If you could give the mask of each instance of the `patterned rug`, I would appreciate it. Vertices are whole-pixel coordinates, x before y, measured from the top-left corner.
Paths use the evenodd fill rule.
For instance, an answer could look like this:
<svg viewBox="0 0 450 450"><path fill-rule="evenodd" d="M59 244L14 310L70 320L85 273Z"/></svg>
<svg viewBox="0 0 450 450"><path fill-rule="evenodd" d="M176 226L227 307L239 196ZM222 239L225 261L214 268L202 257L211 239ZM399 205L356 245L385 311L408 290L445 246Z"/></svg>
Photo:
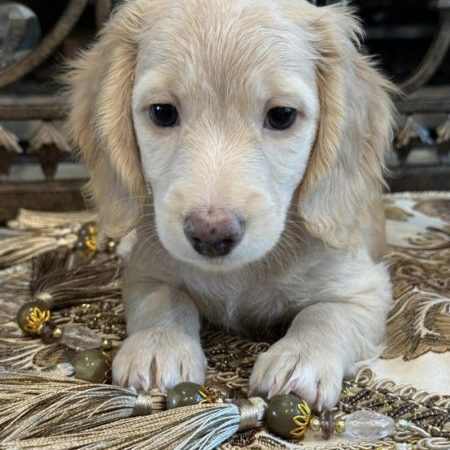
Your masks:
<svg viewBox="0 0 450 450"><path fill-rule="evenodd" d="M275 437L263 429L240 433L219 448L223 450L250 449L254 450L291 449L450 449L450 193L429 192L385 195L389 254L386 258L390 263L394 289L394 300L389 317L386 347L382 357L344 383L341 399L335 410L336 415L346 414L363 408L381 412L397 420L403 418L413 422L415 430L402 431L383 441L362 443L337 440L326 441L310 436L300 443L288 442ZM51 294L59 306L52 314L55 324L62 329L69 324L79 324L92 332L92 339L100 338L111 359L125 336L125 325L120 295L120 263L114 252L114 243L110 242L105 250L88 256L86 250L89 243L85 235L80 235L81 225L95 218L90 211L70 215L22 211L0 241L0 367L16 370L30 369L46 372L72 359L74 351L60 342L44 344L42 339L24 335L17 325L15 318L20 305L37 297ZM201 338L208 361L207 387L217 396L231 399L246 398L248 381L255 358L271 345L264 342L255 342L224 334L217 330L206 330ZM64 280L55 262L63 259L73 279ZM92 278L87 290L80 280Z"/></svg>

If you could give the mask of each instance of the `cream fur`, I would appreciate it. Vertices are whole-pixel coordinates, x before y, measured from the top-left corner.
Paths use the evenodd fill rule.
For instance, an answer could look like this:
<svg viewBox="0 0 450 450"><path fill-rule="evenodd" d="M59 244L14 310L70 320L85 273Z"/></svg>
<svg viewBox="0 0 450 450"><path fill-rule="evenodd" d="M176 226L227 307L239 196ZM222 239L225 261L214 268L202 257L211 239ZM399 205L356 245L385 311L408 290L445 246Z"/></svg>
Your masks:
<svg viewBox="0 0 450 450"><path fill-rule="evenodd" d="M383 156L391 141L393 108L388 95L392 87L358 51L360 28L350 12L342 7L317 8L301 0L131 0L117 11L93 47L74 62L68 76L70 104L69 128L91 174L90 191L98 205L103 228L108 235L120 238L132 229L136 242L128 260L124 282L124 297L129 335L113 364L114 382L145 389L155 386L165 389L182 380L203 381L206 365L199 338L201 317L236 333L254 329L260 334L277 323L291 323L286 335L258 358L250 382L251 391L272 395L279 392L294 391L319 408L336 404L344 374L352 371L358 361L372 357L380 351L391 294L390 279L385 265L377 261L384 240L379 206L382 183ZM207 259L195 253L183 233L183 217L194 208L217 208L239 212L248 222L242 242L226 257ZM268 108L287 105L300 111L296 123L286 131L270 131L262 126ZM153 103L173 103L180 113L180 126L162 130L151 123L147 109Z"/></svg>

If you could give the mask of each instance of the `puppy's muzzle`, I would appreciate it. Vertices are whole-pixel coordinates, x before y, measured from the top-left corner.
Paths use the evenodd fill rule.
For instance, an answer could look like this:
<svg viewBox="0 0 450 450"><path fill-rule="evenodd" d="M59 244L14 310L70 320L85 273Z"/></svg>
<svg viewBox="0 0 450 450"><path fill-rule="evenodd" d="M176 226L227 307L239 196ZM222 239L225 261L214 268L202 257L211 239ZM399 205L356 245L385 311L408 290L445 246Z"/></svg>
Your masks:
<svg viewBox="0 0 450 450"><path fill-rule="evenodd" d="M216 210L211 209L204 211L193 211L185 217L184 224L184 232L187 238L196 252L202 255L210 257L215 257L224 256L230 253L233 248L242 240L245 230L245 221L234 213L230 211L220 209Z"/></svg>

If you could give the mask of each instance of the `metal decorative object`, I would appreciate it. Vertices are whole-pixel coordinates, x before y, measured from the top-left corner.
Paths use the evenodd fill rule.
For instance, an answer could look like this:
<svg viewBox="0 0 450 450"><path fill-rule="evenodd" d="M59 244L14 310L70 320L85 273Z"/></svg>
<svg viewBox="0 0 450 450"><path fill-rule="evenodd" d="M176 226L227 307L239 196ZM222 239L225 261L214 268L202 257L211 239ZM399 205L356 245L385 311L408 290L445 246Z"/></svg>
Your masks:
<svg viewBox="0 0 450 450"><path fill-rule="evenodd" d="M435 73L442 63L450 47L450 2L439 2L438 6L442 7L440 14L440 22L438 30L431 45L423 59L414 73L407 79L400 84L400 89L406 93L410 93L425 85Z"/></svg>
<svg viewBox="0 0 450 450"><path fill-rule="evenodd" d="M6 68L25 57L38 43L41 34L39 21L35 13L29 8L19 3L12 2L10 3L0 4L0 69Z"/></svg>
<svg viewBox="0 0 450 450"><path fill-rule="evenodd" d="M18 80L47 59L62 42L64 38L68 35L78 21L87 3L87 0L71 0L66 9L54 27L45 37L39 45L28 54L17 62L0 71L0 88L13 82Z"/></svg>

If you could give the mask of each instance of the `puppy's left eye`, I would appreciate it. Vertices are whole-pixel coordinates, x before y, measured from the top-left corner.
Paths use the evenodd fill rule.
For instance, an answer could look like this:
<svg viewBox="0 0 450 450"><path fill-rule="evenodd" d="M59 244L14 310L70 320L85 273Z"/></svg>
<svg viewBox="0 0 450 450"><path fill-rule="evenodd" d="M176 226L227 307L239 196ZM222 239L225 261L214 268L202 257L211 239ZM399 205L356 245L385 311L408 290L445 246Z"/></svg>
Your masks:
<svg viewBox="0 0 450 450"><path fill-rule="evenodd" d="M160 127L172 127L178 124L178 114L177 110L173 105L167 104L154 104L149 107L149 113L150 117L155 124Z"/></svg>
<svg viewBox="0 0 450 450"><path fill-rule="evenodd" d="M295 121L297 116L297 112L295 109L287 107L276 107L269 110L266 117L265 123L265 127L270 129L277 130L284 130L292 126Z"/></svg>

